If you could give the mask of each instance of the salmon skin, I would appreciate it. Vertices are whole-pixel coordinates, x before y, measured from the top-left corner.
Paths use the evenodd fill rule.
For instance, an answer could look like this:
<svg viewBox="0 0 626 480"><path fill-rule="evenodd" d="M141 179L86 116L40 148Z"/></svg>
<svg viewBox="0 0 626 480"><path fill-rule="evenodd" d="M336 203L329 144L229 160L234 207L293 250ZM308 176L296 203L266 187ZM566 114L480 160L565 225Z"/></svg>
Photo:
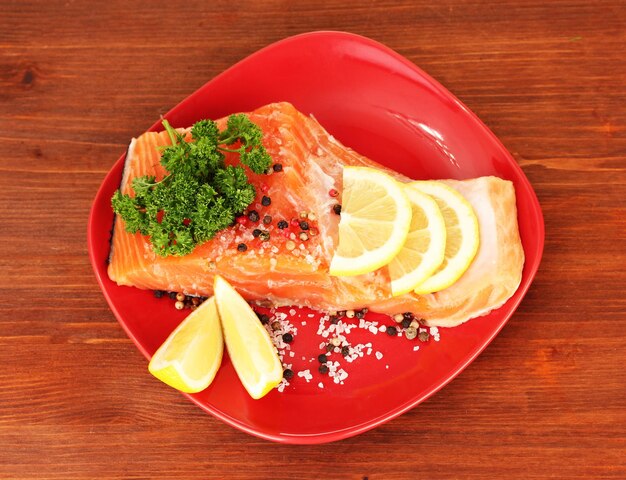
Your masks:
<svg viewBox="0 0 626 480"><path fill-rule="evenodd" d="M324 312L368 307L371 311L388 314L411 312L432 326L454 326L499 307L515 292L521 280L524 256L518 230L515 192L512 183L495 177L484 177L463 181L445 180L447 184L460 192L473 206L479 221L481 247L471 266L455 284L441 292L425 295L408 294L392 298L387 267L371 273L354 277L332 277L327 271L338 242L338 225L340 216L333 212L333 206L341 201L343 166L367 166L385 170L400 181L411 181L344 146L335 139L313 118L300 113L288 102L267 105L248 113L249 118L262 129L264 145L275 163L282 165L282 171L260 175L247 171L251 183L255 186L257 197L247 210L259 213L259 221L244 220L224 230L186 256L159 257L155 254L147 237L126 232L121 216L116 217L112 237L108 276L119 285L180 292L190 295L211 296L214 274L222 275L248 300L266 306L305 306ZM132 178L147 175L162 178L165 172L160 163L160 147L171 143L166 132L147 132L130 142L120 188L122 193L131 193ZM252 234L255 229L269 232L269 240ZM262 196L270 197L272 203L266 206L261 203ZM301 218L301 212L312 213L314 220ZM282 221L287 222L289 227L281 229L278 225ZM239 251L237 245L246 244L246 252ZM263 223L264 216L271 216L271 223ZM222 127L225 119L217 121Z"/></svg>

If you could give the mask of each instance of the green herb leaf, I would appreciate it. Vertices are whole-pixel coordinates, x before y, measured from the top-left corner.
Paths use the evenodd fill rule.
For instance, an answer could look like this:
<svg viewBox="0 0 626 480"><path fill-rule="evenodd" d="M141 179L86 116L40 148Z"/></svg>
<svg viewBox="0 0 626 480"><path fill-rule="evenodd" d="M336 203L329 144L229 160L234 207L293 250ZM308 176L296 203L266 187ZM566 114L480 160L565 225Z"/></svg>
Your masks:
<svg viewBox="0 0 626 480"><path fill-rule="evenodd" d="M132 182L133 196L116 191L111 200L114 212L123 218L126 230L131 233L138 232L149 237L155 251L159 256L184 255L192 252L196 246L213 238L219 231L233 224L236 216L242 213L254 200L256 193L242 166L224 165L224 152L234 152L239 154L241 163L257 174L264 173L273 161L262 144L263 131L242 113L228 117L226 128L220 132L216 123L211 120L201 120L191 127L191 139L187 141L186 136L173 128L165 119L162 123L173 144L162 149L160 164L169 172L158 182L154 176L136 177Z"/></svg>

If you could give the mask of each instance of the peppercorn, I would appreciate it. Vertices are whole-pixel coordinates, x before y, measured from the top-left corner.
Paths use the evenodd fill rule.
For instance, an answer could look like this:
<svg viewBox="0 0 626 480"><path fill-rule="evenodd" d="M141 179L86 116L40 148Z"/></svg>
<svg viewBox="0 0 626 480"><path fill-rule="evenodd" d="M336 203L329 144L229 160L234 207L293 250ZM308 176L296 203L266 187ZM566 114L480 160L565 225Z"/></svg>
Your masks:
<svg viewBox="0 0 626 480"><path fill-rule="evenodd" d="M262 232L262 230L257 228L258 229L254 229L252 233L255 238L257 238Z"/></svg>
<svg viewBox="0 0 626 480"><path fill-rule="evenodd" d="M325 348L327 352L331 352L334 348L334 346L330 343L328 343L325 347Z"/></svg>
<svg viewBox="0 0 626 480"><path fill-rule="evenodd" d="M177 293L175 292L169 292L169 298L173 300L176 299Z"/></svg>
<svg viewBox="0 0 626 480"><path fill-rule="evenodd" d="M341 340L337 337L333 337L331 340L331 344L336 347L340 346L341 344Z"/></svg>
<svg viewBox="0 0 626 480"><path fill-rule="evenodd" d="M332 208L334 213L338 215L340 215L342 209L341 204L335 204Z"/></svg>
<svg viewBox="0 0 626 480"><path fill-rule="evenodd" d="M285 243L285 245L286 249L290 251L294 250L295 248L295 242L294 242L290 240Z"/></svg>
<svg viewBox="0 0 626 480"><path fill-rule="evenodd" d="M318 235L319 231L315 228L310 228L309 233L310 236L314 236Z"/></svg>
<svg viewBox="0 0 626 480"><path fill-rule="evenodd" d="M269 323L269 316L265 314L261 314L257 313L257 315L262 324L264 325Z"/></svg>
<svg viewBox="0 0 626 480"><path fill-rule="evenodd" d="M263 218L263 222L266 226L267 225L271 224L272 220L272 217L269 215L265 215Z"/></svg>
<svg viewBox="0 0 626 480"><path fill-rule="evenodd" d="M355 311L353 310L347 310L345 314L347 318L354 318L355 316Z"/></svg>
<svg viewBox="0 0 626 480"><path fill-rule="evenodd" d="M282 335L282 338L285 343L291 343L293 340L293 335L290 333L286 333Z"/></svg>
<svg viewBox="0 0 626 480"><path fill-rule="evenodd" d="M355 314L356 318L361 319L365 317L365 313L361 310L359 310L355 312Z"/></svg>
<svg viewBox="0 0 626 480"><path fill-rule="evenodd" d="M329 367L325 364L321 364L318 368L319 373L323 374L327 374L329 371Z"/></svg>
<svg viewBox="0 0 626 480"><path fill-rule="evenodd" d="M281 329L281 325L279 321L274 321L271 325L272 330L277 331Z"/></svg>
<svg viewBox="0 0 626 480"><path fill-rule="evenodd" d="M182 292L180 292L176 294L176 300L180 301L184 301L186 297Z"/></svg>
<svg viewBox="0 0 626 480"><path fill-rule="evenodd" d="M239 243L237 247L237 250L241 252L245 252L247 249L247 245L244 243Z"/></svg>
<svg viewBox="0 0 626 480"><path fill-rule="evenodd" d="M346 315L346 311L337 311L337 316L340 317L340 318L345 316Z"/></svg>
<svg viewBox="0 0 626 480"><path fill-rule="evenodd" d="M278 163L274 164L272 168L273 168L274 172L280 172L284 169L283 168L282 164Z"/></svg>
<svg viewBox="0 0 626 480"><path fill-rule="evenodd" d="M271 203L271 198L268 196L263 196L261 202L262 205L265 206L269 206Z"/></svg>
<svg viewBox="0 0 626 480"><path fill-rule="evenodd" d="M402 327L406 329L407 328L410 326L411 322L412 321L406 318L403 318L403 320L401 322Z"/></svg>
<svg viewBox="0 0 626 480"><path fill-rule="evenodd" d="M297 218L293 218L290 223L291 223L291 225L296 227L299 226L299 220Z"/></svg>
<svg viewBox="0 0 626 480"><path fill-rule="evenodd" d="M265 231L262 231L259 235L259 239L263 241L267 241L270 239L270 235L269 232Z"/></svg>
<svg viewBox="0 0 626 480"><path fill-rule="evenodd" d="M329 191L329 196L333 197L337 197L339 193L336 189L332 189L330 190Z"/></svg>
<svg viewBox="0 0 626 480"><path fill-rule="evenodd" d="M155 298L162 298L165 292L161 290L154 290L153 294Z"/></svg>
<svg viewBox="0 0 626 480"><path fill-rule="evenodd" d="M395 326L388 326L386 330L386 333L390 336L396 336L397 334L397 330Z"/></svg>
<svg viewBox="0 0 626 480"><path fill-rule="evenodd" d="M347 346L343 346L341 350L341 353L344 358L350 354L350 348Z"/></svg>
<svg viewBox="0 0 626 480"><path fill-rule="evenodd" d="M299 214L299 217L303 219L306 219L308 215L309 214L305 211L301 211Z"/></svg>
<svg viewBox="0 0 626 480"><path fill-rule="evenodd" d="M413 327L410 327L405 330L405 337L410 340L416 338L417 334L417 329Z"/></svg>
<svg viewBox="0 0 626 480"><path fill-rule="evenodd" d="M299 236L300 240L305 241L307 241L309 238L308 234L305 232L300 232Z"/></svg>
<svg viewBox="0 0 626 480"><path fill-rule="evenodd" d="M294 374L293 370L289 369L285 369L283 373L283 377L287 380L290 380L292 377L293 379Z"/></svg>
<svg viewBox="0 0 626 480"><path fill-rule="evenodd" d="M216 269L216 262L211 260L207 262L207 265L210 270L212 270Z"/></svg>
<svg viewBox="0 0 626 480"><path fill-rule="evenodd" d="M289 225L287 221L283 220L280 220L277 225L280 230L287 228Z"/></svg>
<svg viewBox="0 0 626 480"><path fill-rule="evenodd" d="M259 213L255 210L253 210L248 213L248 217L250 221L254 222L258 222L260 218Z"/></svg>
<svg viewBox="0 0 626 480"><path fill-rule="evenodd" d="M201 304L202 303L200 299L201 298L196 297L192 297L191 302L194 306L197 306Z"/></svg>
<svg viewBox="0 0 626 480"><path fill-rule="evenodd" d="M421 331L418 336L419 340L423 342L425 342L429 340L430 336L430 334L426 331Z"/></svg>
<svg viewBox="0 0 626 480"><path fill-rule="evenodd" d="M395 314L393 317L394 321L397 323L398 323L402 322L404 318L402 314Z"/></svg>
<svg viewBox="0 0 626 480"><path fill-rule="evenodd" d="M416 328L417 330L420 326L420 323L416 320L412 320L410 324L410 326Z"/></svg>
<svg viewBox="0 0 626 480"><path fill-rule="evenodd" d="M183 309L185 305L184 302L180 301L178 301L175 303L175 307L177 310L181 310Z"/></svg>
<svg viewBox="0 0 626 480"><path fill-rule="evenodd" d="M338 324L339 320L337 316L330 316L330 323L335 325Z"/></svg>
<svg viewBox="0 0 626 480"><path fill-rule="evenodd" d="M302 230L307 230L309 229L309 225L308 222L304 221L301 221L299 225Z"/></svg>
<svg viewBox="0 0 626 480"><path fill-rule="evenodd" d="M329 360L328 359L327 355L323 354L319 354L317 358L320 363L325 363Z"/></svg>
<svg viewBox="0 0 626 480"><path fill-rule="evenodd" d="M415 317L414 316L412 312L407 312L403 313L404 318L407 319L411 320Z"/></svg>

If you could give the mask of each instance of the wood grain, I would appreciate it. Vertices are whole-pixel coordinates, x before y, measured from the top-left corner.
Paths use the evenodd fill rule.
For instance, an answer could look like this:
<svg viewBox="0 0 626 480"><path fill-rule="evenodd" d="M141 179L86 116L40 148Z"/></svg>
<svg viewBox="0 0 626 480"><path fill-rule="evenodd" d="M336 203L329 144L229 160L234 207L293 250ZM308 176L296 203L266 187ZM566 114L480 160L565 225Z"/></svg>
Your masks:
<svg viewBox="0 0 626 480"><path fill-rule="evenodd" d="M148 2L0 1L0 289L0 478L272 478L395 479L418 478L626 478L626 198L626 4L622 1L403 1L279 1ZM87 258L86 223L91 202L103 177L132 136L147 128L157 117L215 75L257 49L288 35L319 29L345 30L365 35L387 44L434 76L480 116L511 151L536 189L545 215L546 245L540 272L520 308L496 340L462 375L430 400L397 419L363 435L330 445L302 447L271 444L241 433L207 415L148 375L144 360L115 321L98 288Z"/></svg>

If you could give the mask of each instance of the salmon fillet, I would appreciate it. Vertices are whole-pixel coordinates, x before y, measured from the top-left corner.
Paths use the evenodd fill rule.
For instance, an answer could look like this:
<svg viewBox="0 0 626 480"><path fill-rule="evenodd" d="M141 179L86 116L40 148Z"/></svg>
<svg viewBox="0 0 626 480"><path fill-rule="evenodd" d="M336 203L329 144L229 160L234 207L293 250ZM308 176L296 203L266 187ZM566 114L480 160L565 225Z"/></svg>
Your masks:
<svg viewBox="0 0 626 480"><path fill-rule="evenodd" d="M328 268L338 242L339 215L333 213L332 206L341 202L341 193L336 199L328 194L331 189L342 190L342 170L344 166L368 166L385 170L401 181L410 180L370 160L339 143L313 118L298 112L291 104L283 102L267 105L247 114L264 132L263 143L274 162L282 165L282 171L267 176L246 172L257 191L257 197L249 209L273 217L270 226L259 222L233 226L221 231L211 240L197 247L191 254L180 257L159 257L153 251L147 237L126 232L121 216L115 219L108 270L109 277L119 285L180 292L191 295L211 296L214 274L221 274L248 300L264 305L281 306L287 305L304 306L323 311L363 308L390 315L411 311L432 326L454 326L499 307L515 292L521 280L524 256L518 230L514 188L511 182L491 176L462 181L446 180L447 184L456 189L472 204L478 216L481 246L473 263L460 280L446 290L432 294L420 296L413 294L392 298L386 266L372 273L353 277L331 277ZM122 193L131 193L132 178L154 174L159 180L165 173L160 163L159 147L171 143L166 132L148 132L130 142L120 189ZM299 240L300 228L290 223L299 217L300 212L313 212L317 220L311 222L308 241ZM256 227L270 232L270 239L266 242L252 235ZM261 195L270 196L272 205L262 206ZM283 231L276 226L281 219L291 225ZM236 246L244 242L248 249L241 253ZM225 118L217 122L223 127Z"/></svg>

